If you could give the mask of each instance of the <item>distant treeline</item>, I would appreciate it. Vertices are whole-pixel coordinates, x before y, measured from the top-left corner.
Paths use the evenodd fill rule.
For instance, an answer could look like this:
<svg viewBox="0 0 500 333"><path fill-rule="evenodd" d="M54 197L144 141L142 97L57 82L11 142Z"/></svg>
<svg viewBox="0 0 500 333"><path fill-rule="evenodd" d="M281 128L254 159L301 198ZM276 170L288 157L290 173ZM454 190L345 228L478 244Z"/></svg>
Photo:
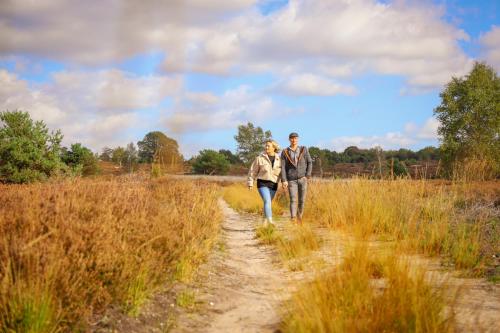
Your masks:
<svg viewBox="0 0 500 333"><path fill-rule="evenodd" d="M316 159L321 158L323 163L332 165L338 163L363 163L378 162L380 158L387 159L396 159L399 161L407 162L407 164L416 164L421 161L439 160L439 148L431 146L426 147L417 151L402 148L398 150L383 150L380 148L362 149L355 146L348 147L342 152L331 151L327 149L322 149L315 147L310 147L309 150L312 157Z"/></svg>
<svg viewBox="0 0 500 333"><path fill-rule="evenodd" d="M378 162L381 157L383 160L392 159L404 162L409 165L418 164L423 161L437 161L440 159L439 148L431 146L426 147L417 151L403 148L396 150L383 150L379 148L362 149L355 146L351 146L340 152L332 150L319 148L312 146L309 151L314 161L321 160L324 165L333 165L339 163L365 163ZM217 152L226 157L230 164L235 165L241 165L245 163L237 155L229 150L222 149Z"/></svg>

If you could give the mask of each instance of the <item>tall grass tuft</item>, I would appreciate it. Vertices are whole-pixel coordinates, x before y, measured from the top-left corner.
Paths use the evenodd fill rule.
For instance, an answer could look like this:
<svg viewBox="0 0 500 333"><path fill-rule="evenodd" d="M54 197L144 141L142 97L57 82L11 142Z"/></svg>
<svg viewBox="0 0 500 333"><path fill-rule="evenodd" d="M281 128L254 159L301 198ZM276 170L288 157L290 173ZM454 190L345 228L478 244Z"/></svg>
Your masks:
<svg viewBox="0 0 500 333"><path fill-rule="evenodd" d="M312 251L320 249L321 240L318 234L314 232L310 226L306 224L302 225L297 225L292 224L286 225L282 236L277 244L280 255L283 260L288 260L308 256Z"/></svg>
<svg viewBox="0 0 500 333"><path fill-rule="evenodd" d="M337 269L316 279L300 288L288 304L282 325L282 332L453 332L453 319L449 310L447 318L444 304L444 296L440 289L434 288L425 280L423 272L410 270L408 263L399 261L392 255L384 257L374 256L368 253L366 246L359 245L345 259L343 264Z"/></svg>
<svg viewBox="0 0 500 333"><path fill-rule="evenodd" d="M174 278L179 261L194 268L214 242L222 216L217 204L218 188L211 184L187 181L178 181L162 178L154 180L135 180L127 177L105 180L101 178L28 185L0 185L0 287L0 331L31 332L49 332L79 330L87 330L89 317L101 312L110 304L119 305L125 312L136 314L149 295L160 285Z"/></svg>
<svg viewBox="0 0 500 333"><path fill-rule="evenodd" d="M266 226L262 225L257 226L256 231L256 236L260 241L260 243L267 245L275 245L281 242L282 240L282 235L273 224L270 224Z"/></svg>

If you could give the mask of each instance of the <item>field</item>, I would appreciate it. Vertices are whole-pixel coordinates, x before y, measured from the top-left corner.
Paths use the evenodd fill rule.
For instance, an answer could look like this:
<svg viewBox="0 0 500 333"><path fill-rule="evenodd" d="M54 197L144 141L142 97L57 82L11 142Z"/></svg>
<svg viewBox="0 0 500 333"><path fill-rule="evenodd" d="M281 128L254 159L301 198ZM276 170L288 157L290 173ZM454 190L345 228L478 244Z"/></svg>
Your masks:
<svg viewBox="0 0 500 333"><path fill-rule="evenodd" d="M304 226L294 227L284 222L281 227L256 229L262 243L274 245L286 267L292 270L317 271L307 283L303 283L283 308L281 329L286 332L375 332L384 331L407 332L442 332L459 330L472 331L474 327L466 323L477 319L456 318L450 310L460 305L458 280L438 278L427 273L429 267L417 263L433 256L443 265L440 269L462 277L484 277L495 283L499 278L498 256L500 240L499 225L499 207L500 187L498 182L482 183L449 183L441 181L417 181L407 180L385 181L354 179L349 181L315 182L310 185ZM249 203L256 202L255 194L230 189L225 192L227 199L235 208L252 212L256 210ZM324 260L317 261L311 252L317 251L323 241L323 252L340 253L332 265L325 265ZM347 237L348 241L326 241L332 234ZM275 210L279 212L286 209L286 202L277 200ZM246 202L247 206L240 206L239 202ZM414 255L423 256L421 260Z"/></svg>
<svg viewBox="0 0 500 333"><path fill-rule="evenodd" d="M500 184L496 182L465 183L423 180L375 180L359 179L331 181L310 181L304 226L291 225L287 219L288 199L281 189L273 203L278 225L265 228L259 226L262 203L257 193L237 183L185 178L106 175L95 178L58 181L28 185L0 185L0 327L2 332L46 332L89 331L92 322L111 307L118 308L125 317L139 317L144 306L162 286L181 286L171 314L177 317L179 327L190 329L198 326L192 323L197 314L206 321L218 323L217 312L209 312L212 301L200 301L201 294L208 291L207 283L212 283L211 292L222 281L199 278L204 269L217 271L233 284L240 280L276 298L266 281L266 273L280 284L290 283L282 302L276 305L278 328L285 332L341 332L350 331L439 332L454 331L462 325L452 310L458 303L458 288L450 287L449 281L429 276L427 266L416 264L416 258L435 258L443 270L455 276L488 279L491 286L496 286L499 278L499 210ZM251 259L239 240L239 231L254 252L270 260L266 271ZM221 197L236 211L221 229L221 223L228 217L218 201ZM232 262L246 263L235 267L249 273L238 273L224 266ZM258 280L251 276L253 271L263 275ZM238 329L232 322L225 328ZM252 300L242 299L242 307Z"/></svg>
<svg viewBox="0 0 500 333"><path fill-rule="evenodd" d="M102 312L111 304L118 306L125 312L134 315L158 286L177 280L190 279L195 267L208 252L217 233L222 216L217 205L217 188L212 184L164 179L154 180L121 177L111 180L93 179L68 181L30 185L0 185L0 308L0 327L2 332L50 332L80 330L85 331L92 316Z"/></svg>

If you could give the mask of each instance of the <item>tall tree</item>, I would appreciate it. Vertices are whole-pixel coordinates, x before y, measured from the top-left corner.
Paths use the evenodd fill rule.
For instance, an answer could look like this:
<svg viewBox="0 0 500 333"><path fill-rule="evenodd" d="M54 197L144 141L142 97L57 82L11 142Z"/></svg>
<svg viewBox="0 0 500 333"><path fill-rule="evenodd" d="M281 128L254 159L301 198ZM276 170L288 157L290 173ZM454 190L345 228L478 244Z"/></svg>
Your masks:
<svg viewBox="0 0 500 333"><path fill-rule="evenodd" d="M238 126L238 134L234 137L237 142L237 151L238 155L243 162L248 166L253 160L263 149L264 144L267 139L271 139L272 137L271 131L265 131L265 133L261 127L256 127L250 122L248 122L247 125L242 125Z"/></svg>
<svg viewBox="0 0 500 333"><path fill-rule="evenodd" d="M449 177L455 168L467 161L481 160L486 162L493 174L500 175L500 80L493 68L484 63L476 62L470 73L464 77L454 78L447 84L444 90L440 95L441 99L441 104L433 110L440 123L438 130L441 141L441 154L443 165Z"/></svg>
<svg viewBox="0 0 500 333"><path fill-rule="evenodd" d="M383 172L383 163L382 163L385 159L384 151L383 151L382 147L378 146L377 146L372 149L374 150L377 160L378 167L379 171L379 175L381 179L382 178Z"/></svg>
<svg viewBox="0 0 500 333"><path fill-rule="evenodd" d="M122 147L115 147L117 148L113 149L112 157L112 161L117 164L119 164L120 168L126 162L125 158L126 156L126 152L124 148Z"/></svg>
<svg viewBox="0 0 500 333"><path fill-rule="evenodd" d="M108 147L104 147L102 150L101 155L99 155L99 159L102 161L106 161L107 162L111 161L112 155L114 150Z"/></svg>
<svg viewBox="0 0 500 333"><path fill-rule="evenodd" d="M126 146L124 154L124 164L125 164L128 171L133 171L138 161L138 152L133 142L131 142Z"/></svg>
<svg viewBox="0 0 500 333"><path fill-rule="evenodd" d="M62 135L60 131L50 133L43 121L33 121L27 112L17 111L0 112L0 179L7 182L20 183L36 181L45 179L65 169L65 167L60 158Z"/></svg>
<svg viewBox="0 0 500 333"><path fill-rule="evenodd" d="M141 162L151 163L154 162L171 169L175 169L182 165L183 158L179 151L179 149L177 141L168 137L163 133L158 131L154 131L146 134L143 140L138 142L139 152L138 150L138 155Z"/></svg>

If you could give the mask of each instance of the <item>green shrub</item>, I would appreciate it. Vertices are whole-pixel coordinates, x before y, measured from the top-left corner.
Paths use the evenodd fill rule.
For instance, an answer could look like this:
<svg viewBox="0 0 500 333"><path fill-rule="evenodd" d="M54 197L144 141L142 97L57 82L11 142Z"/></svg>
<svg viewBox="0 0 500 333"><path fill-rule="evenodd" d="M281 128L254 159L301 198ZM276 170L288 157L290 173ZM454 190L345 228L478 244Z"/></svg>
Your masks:
<svg viewBox="0 0 500 333"><path fill-rule="evenodd" d="M0 181L15 183L25 183L43 180L66 169L60 158L60 153L61 149L60 144L63 137L60 131L50 133L43 121L33 121L27 112L19 111L6 111L0 113Z"/></svg>

